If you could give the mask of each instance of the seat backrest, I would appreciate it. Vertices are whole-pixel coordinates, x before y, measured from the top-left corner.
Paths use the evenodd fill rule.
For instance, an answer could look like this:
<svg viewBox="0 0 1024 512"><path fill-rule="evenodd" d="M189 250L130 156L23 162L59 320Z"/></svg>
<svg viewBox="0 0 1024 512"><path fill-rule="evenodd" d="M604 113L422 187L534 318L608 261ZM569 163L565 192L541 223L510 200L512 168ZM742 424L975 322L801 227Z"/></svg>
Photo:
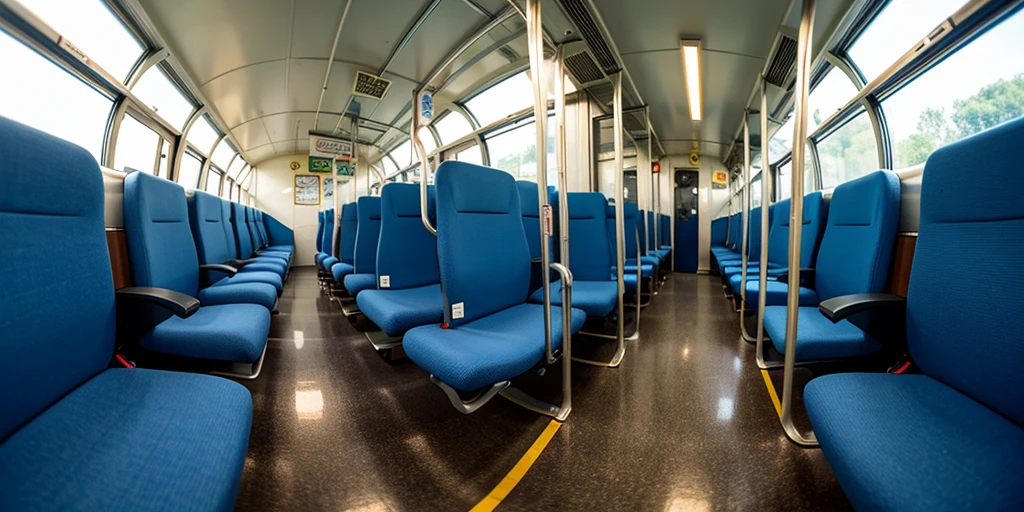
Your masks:
<svg viewBox="0 0 1024 512"><path fill-rule="evenodd" d="M636 227L639 237L639 241L641 254L647 255L648 249L648 239L645 220L646 216L644 211L637 209L635 213L636 217L635 216ZM635 207L635 203L627 203L625 204L634 204Z"/></svg>
<svg viewBox="0 0 1024 512"><path fill-rule="evenodd" d="M748 217L748 257L750 261L755 261L760 256L761 238L761 215L763 210L761 207L751 208Z"/></svg>
<svg viewBox="0 0 1024 512"><path fill-rule="evenodd" d="M267 246L271 245L265 223L263 211L259 210L254 210L256 217L256 224L257 230L260 235L262 243Z"/></svg>
<svg viewBox="0 0 1024 512"><path fill-rule="evenodd" d="M75 145L0 116L0 180L4 187L0 197L0 280L3 284L0 303L3 315L0 321L0 388L0 442L75 387L107 367L114 349L115 313L112 272L104 230L104 192L100 169L91 153Z"/></svg>
<svg viewBox="0 0 1024 512"><path fill-rule="evenodd" d="M318 253L322 251L322 246L324 229L324 225L325 211L318 211L318 230L316 240L316 248Z"/></svg>
<svg viewBox="0 0 1024 512"><path fill-rule="evenodd" d="M440 283L437 260L437 238L424 227L421 219L420 186L416 184L390 183L382 188L380 231L376 266L379 288L404 289ZM436 218L434 203L435 199L434 187L428 187L428 217ZM386 275L388 280L382 280Z"/></svg>
<svg viewBox="0 0 1024 512"><path fill-rule="evenodd" d="M268 245L287 245L294 246L294 233L292 229L286 226L271 215L261 211L260 214L261 223Z"/></svg>
<svg viewBox="0 0 1024 512"><path fill-rule="evenodd" d="M223 212L220 198L204 192L195 190L187 198L190 227L195 241L199 264L218 264L235 257L227 243L223 221Z"/></svg>
<svg viewBox="0 0 1024 512"><path fill-rule="evenodd" d="M232 204L229 200L220 199L220 205L222 216L222 226L225 232L225 239L230 258L244 258L249 256L247 255L243 256L238 253L240 253L234 227L232 220Z"/></svg>
<svg viewBox="0 0 1024 512"><path fill-rule="evenodd" d="M827 217L828 205L824 200L821 191L816 191L804 197L801 248L801 268L810 268L815 266L816 259ZM770 220L768 256L769 261L783 267L788 267L789 230L790 226L790 198L774 204Z"/></svg>
<svg viewBox="0 0 1024 512"><path fill-rule="evenodd" d="M1024 357L1024 346L1018 333L1024 300L1020 287L1024 282L1024 203L1019 196L1024 187L1024 175L1020 161L1020 147L1024 137L1024 118L1019 118L936 150L926 162L922 184L919 234L914 256L907 300L907 330L909 349L915 363L924 371L1017 423L1024 426L1024 375L1019 366ZM983 174L989 187L970 182Z"/></svg>
<svg viewBox="0 0 1024 512"><path fill-rule="evenodd" d="M530 252L531 258L537 258L541 257L540 211L537 184L533 182L525 181L518 181L517 184L521 206L523 226Z"/></svg>
<svg viewBox="0 0 1024 512"><path fill-rule="evenodd" d="M727 247L736 251L740 250L739 242L742 240L742 228L741 217L739 213L737 213L730 216L729 223L729 236L727 244Z"/></svg>
<svg viewBox="0 0 1024 512"><path fill-rule="evenodd" d="M230 220L238 248L238 258L243 259L251 258L256 248L252 239L245 221L245 217L244 206L238 203L231 202L231 216Z"/></svg>
<svg viewBox="0 0 1024 512"><path fill-rule="evenodd" d="M340 261L349 265L354 265L356 238L358 227L358 210L357 203L353 203L343 204L340 221L342 225L340 232L341 241L340 246Z"/></svg>
<svg viewBox="0 0 1024 512"><path fill-rule="evenodd" d="M638 257L638 244L637 246L638 235L637 220L639 213L638 209L634 203L625 202L623 211L624 239L624 248L625 258L629 259ZM606 213L608 229L610 260L613 267L617 262L616 251L615 209L614 205L606 205Z"/></svg>
<svg viewBox="0 0 1024 512"><path fill-rule="evenodd" d="M655 221L655 216L653 211L646 211L647 229L647 247L649 251L653 251L659 249L658 245L656 238L660 239L661 235L657 230L659 229Z"/></svg>
<svg viewBox="0 0 1024 512"><path fill-rule="evenodd" d="M435 180L437 208L438 254L440 274L445 300L445 321L454 327L525 302L528 295L531 269L530 252L523 226L519 193L514 178L506 172L459 161L446 161L439 166ZM464 316L453 315L453 308Z"/></svg>
<svg viewBox="0 0 1024 512"><path fill-rule="evenodd" d="M324 222L324 230L322 238L322 252L332 256L334 224L335 210L333 209L324 210L325 221Z"/></svg>
<svg viewBox="0 0 1024 512"><path fill-rule="evenodd" d="M721 218L714 219L711 224L711 246L723 246L726 244L728 233L728 218L724 217L719 217Z"/></svg>
<svg viewBox="0 0 1024 512"><path fill-rule="evenodd" d="M198 257L188 218L188 210L184 188L176 183L147 173L135 172L126 177L124 187L124 220L131 272L135 286L165 288L196 297L199 287Z"/></svg>
<svg viewBox="0 0 1024 512"><path fill-rule="evenodd" d="M660 244L663 246L671 246L672 239L671 230L671 219L669 215L663 214L659 214Z"/></svg>
<svg viewBox="0 0 1024 512"><path fill-rule="evenodd" d="M355 273L371 274L376 273L376 264L381 224L381 198L377 196L363 196L358 199L358 224L356 234L354 261Z"/></svg>
<svg viewBox="0 0 1024 512"><path fill-rule="evenodd" d="M244 210L246 228L248 229L250 238L253 242L254 250L264 247L265 245L259 234L255 220L255 211L252 207L243 206L243 212Z"/></svg>
<svg viewBox="0 0 1024 512"><path fill-rule="evenodd" d="M816 290L821 300L849 294L882 292L885 288L895 243L895 237L899 221L900 205L900 178L892 171L880 170L840 185L835 188L830 202L828 219L816 261Z"/></svg>
<svg viewBox="0 0 1024 512"><path fill-rule="evenodd" d="M569 264L575 281L608 281L612 264L609 252L604 248L609 247L607 219L607 203L603 194L595 192L567 193L569 226Z"/></svg>

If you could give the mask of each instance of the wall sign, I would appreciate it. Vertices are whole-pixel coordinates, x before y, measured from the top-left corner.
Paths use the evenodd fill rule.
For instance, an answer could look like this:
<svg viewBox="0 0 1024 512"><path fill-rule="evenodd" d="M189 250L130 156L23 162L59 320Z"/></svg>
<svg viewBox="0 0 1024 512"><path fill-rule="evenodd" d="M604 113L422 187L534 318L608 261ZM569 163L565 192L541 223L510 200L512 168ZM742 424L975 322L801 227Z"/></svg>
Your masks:
<svg viewBox="0 0 1024 512"><path fill-rule="evenodd" d="M334 188L334 178L330 176L324 176L322 182L322 197L324 203L331 203L333 202L335 186Z"/></svg>
<svg viewBox="0 0 1024 512"><path fill-rule="evenodd" d="M301 165L298 161L292 161L290 164L290 169L294 171L300 170L299 169Z"/></svg>
<svg viewBox="0 0 1024 512"><path fill-rule="evenodd" d="M314 172L331 173L337 160L347 162L352 160L353 156L353 146L352 142L341 138L322 136L309 133L309 171Z"/></svg>
<svg viewBox="0 0 1024 512"><path fill-rule="evenodd" d="M313 206L320 205L321 196L320 181L320 177L316 175L294 175L294 205L308 205Z"/></svg>

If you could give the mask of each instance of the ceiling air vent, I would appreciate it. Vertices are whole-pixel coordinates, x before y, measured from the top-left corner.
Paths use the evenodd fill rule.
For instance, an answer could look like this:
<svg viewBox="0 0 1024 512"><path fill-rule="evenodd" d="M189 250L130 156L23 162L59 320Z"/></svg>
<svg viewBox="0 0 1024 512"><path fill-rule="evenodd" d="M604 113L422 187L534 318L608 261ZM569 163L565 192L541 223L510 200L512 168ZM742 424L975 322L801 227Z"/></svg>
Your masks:
<svg viewBox="0 0 1024 512"><path fill-rule="evenodd" d="M604 75L598 67L590 53L584 50L578 53L567 56L564 61L566 69L580 84L586 84L599 81L603 79Z"/></svg>
<svg viewBox="0 0 1024 512"><path fill-rule="evenodd" d="M391 81L376 76L362 71L358 71L353 86L353 94L371 98L381 101L388 91L391 85Z"/></svg>
<svg viewBox="0 0 1024 512"><path fill-rule="evenodd" d="M777 36L771 52L765 72L765 78L767 82L778 87L785 88L790 75L794 72L796 63L797 51L797 40L780 32Z"/></svg>
<svg viewBox="0 0 1024 512"><path fill-rule="evenodd" d="M521 57L519 53L507 45L498 48L498 53L511 63L518 61Z"/></svg>
<svg viewBox="0 0 1024 512"><path fill-rule="evenodd" d="M561 0L559 2L570 19L578 30L579 35L583 38L596 61L606 75L613 74L621 70L612 53L611 49L604 39L596 22L586 6L586 2L582 0Z"/></svg>

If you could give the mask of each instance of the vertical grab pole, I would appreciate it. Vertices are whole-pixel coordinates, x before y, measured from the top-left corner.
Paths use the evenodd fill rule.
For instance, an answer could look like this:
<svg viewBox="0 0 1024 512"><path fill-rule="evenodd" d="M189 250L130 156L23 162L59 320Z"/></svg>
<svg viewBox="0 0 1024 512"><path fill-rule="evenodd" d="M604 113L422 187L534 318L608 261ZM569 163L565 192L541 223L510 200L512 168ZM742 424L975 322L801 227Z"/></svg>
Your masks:
<svg viewBox="0 0 1024 512"><path fill-rule="evenodd" d="M613 133L615 164L614 191L615 207L616 243L616 276L619 295L617 310L617 321L618 345L616 353L609 366L615 367L621 363L625 352L624 325L624 310L623 297L625 293L624 277L625 253L623 174L624 170L623 153L624 142L622 132L623 127L622 88L622 75L621 71L611 77L614 92L613 97ZM640 289L641 283L637 281L636 302L640 303ZM638 257L638 269L641 263Z"/></svg>
<svg viewBox="0 0 1024 512"><path fill-rule="evenodd" d="M547 186L546 167L546 140L547 94L543 71L544 63L543 33L540 0L527 0L527 11L526 15L529 57L534 99L534 115L536 131L536 154L540 229L541 239L541 260L543 293L546 361L553 364L551 328L550 265L550 242Z"/></svg>
<svg viewBox="0 0 1024 512"><path fill-rule="evenodd" d="M554 77L555 125L555 148L558 179L560 246L561 269L555 269L560 272L562 281L562 333L563 397L559 413L556 417L564 421L572 409L571 392L571 368L572 364L571 351L572 324L571 320L572 290L572 277L569 265L569 227L567 189L568 185L565 117L564 54L562 47L557 47L553 71Z"/></svg>
<svg viewBox="0 0 1024 512"><path fill-rule="evenodd" d="M428 183L432 172L429 165L429 159L422 142L419 137L419 131L420 127L419 122L420 96L427 86L419 87L413 91L413 98L412 102L413 110L412 126L410 138L412 142L413 149L420 158L421 166L420 200L421 220L424 226L434 236L438 235L436 229L431 223L428 212Z"/></svg>
<svg viewBox="0 0 1024 512"><path fill-rule="evenodd" d="M795 89L794 132L792 153L791 206L788 261L789 269L789 282L787 298L787 311L783 393L781 406L782 410L780 418L785 433L796 444L810 447L819 445L813 432L806 437L793 426L792 408L799 302L803 198L804 166L807 136L807 114L809 81L815 0L803 0L798 42L797 65L797 77Z"/></svg>
<svg viewBox="0 0 1024 512"><path fill-rule="evenodd" d="M652 199L653 225L649 228L654 230L654 248L655 254L660 254L660 220L659 216L660 188L657 178L653 172L652 138L650 122L650 106L645 106L645 122L647 133L647 152L648 174L651 178L652 182ZM655 275L655 280L659 277Z"/></svg>
<svg viewBox="0 0 1024 512"><path fill-rule="evenodd" d="M739 296L740 305L739 312L739 319L742 338L749 343L756 340L748 334L745 327L745 313L747 273L749 258L749 234L750 228L749 224L750 210L752 200L750 191L751 185L750 139L749 120L750 111L745 111L743 126L744 160L744 187L742 192L743 214L743 238L741 258L741 282Z"/></svg>
<svg viewBox="0 0 1024 512"><path fill-rule="evenodd" d="M758 330L756 336L756 363L761 370L769 367L765 362L763 354L764 336L763 328L766 296L769 238L769 222L765 208L772 196L773 180L768 177L769 163L768 149L770 140L768 133L767 83L762 76L761 81L761 100L760 113L762 180L762 192L761 245L758 298Z"/></svg>

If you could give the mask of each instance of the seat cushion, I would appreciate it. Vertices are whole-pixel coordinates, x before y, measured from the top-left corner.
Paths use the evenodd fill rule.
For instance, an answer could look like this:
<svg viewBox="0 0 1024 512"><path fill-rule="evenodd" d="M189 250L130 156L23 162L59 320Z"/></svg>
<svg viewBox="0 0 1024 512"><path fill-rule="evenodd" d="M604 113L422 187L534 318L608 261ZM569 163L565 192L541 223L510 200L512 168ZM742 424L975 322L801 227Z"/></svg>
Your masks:
<svg viewBox="0 0 1024 512"><path fill-rule="evenodd" d="M258 257L273 258L279 259L286 262L290 261L291 257L290 253L268 251L266 250L261 250L257 252Z"/></svg>
<svg viewBox="0 0 1024 512"><path fill-rule="evenodd" d="M742 265L737 265L735 266L726 266L721 269L721 274L728 279L735 275L742 275ZM773 263L769 262L768 267L768 276L777 276L785 272L786 268L785 267L781 267ZM759 263L752 261L748 262L748 277L751 273L756 276L759 272L760 267Z"/></svg>
<svg viewBox="0 0 1024 512"><path fill-rule="evenodd" d="M245 265L239 269L239 274L254 272L271 272L283 278L286 272L287 267L274 263L269 263L262 261L256 261Z"/></svg>
<svg viewBox="0 0 1024 512"><path fill-rule="evenodd" d="M617 303L618 293L618 287L616 281L573 281L572 292L572 308L583 310L590 318L603 318L610 314ZM551 283L550 294L551 304L561 306L562 302L561 289L561 280ZM530 302L537 304L543 304L543 289L538 289L529 298Z"/></svg>
<svg viewBox="0 0 1024 512"><path fill-rule="evenodd" d="M375 289L377 288L377 278L376 274L350 274L344 277L344 285L345 289L350 295L355 296L360 292L364 290Z"/></svg>
<svg viewBox="0 0 1024 512"><path fill-rule="evenodd" d="M387 289L369 289L357 295L357 303L362 313L390 336L396 337L404 334L411 328L426 325L438 325L444 321L444 302L439 283L420 287L399 290Z"/></svg>
<svg viewBox="0 0 1024 512"><path fill-rule="evenodd" d="M318 252L315 256L315 259L317 263L322 263L324 259L325 259L331 255L322 252Z"/></svg>
<svg viewBox="0 0 1024 512"><path fill-rule="evenodd" d="M289 254L294 254L294 246L290 245L278 245L276 246L271 246L266 248L267 251L276 252L281 252Z"/></svg>
<svg viewBox="0 0 1024 512"><path fill-rule="evenodd" d="M231 304L249 304L262 306L268 310L272 310L277 302L278 292L273 285L262 283L239 283L220 286L212 286L199 291L197 298L199 299L202 306L209 306Z"/></svg>
<svg viewBox="0 0 1024 512"><path fill-rule="evenodd" d="M244 363L252 363L260 357L266 344L270 326L270 311L262 306L247 304L230 304L228 305L204 306L188 318L171 317L159 324L143 337L140 342L143 347L154 352L187 357Z"/></svg>
<svg viewBox="0 0 1024 512"><path fill-rule="evenodd" d="M272 257L266 257L256 256L253 264L257 264L268 266L272 266L278 269L279 272L283 274L287 272L288 266L288 262L282 260L278 258Z"/></svg>
<svg viewBox="0 0 1024 512"><path fill-rule="evenodd" d="M331 267L331 272L333 276L335 282L339 285L343 285L343 281L346 276L354 272L354 267L351 265L346 263L338 262Z"/></svg>
<svg viewBox="0 0 1024 512"><path fill-rule="evenodd" d="M542 305L527 303L513 306L451 329L443 329L436 325L417 327L406 332L403 344L407 356L419 366L457 390L472 391L521 375L543 361L545 348L544 309ZM551 307L552 348L560 348L562 337L561 307ZM573 308L571 314L573 332L578 332L587 317L583 311Z"/></svg>
<svg viewBox="0 0 1024 512"><path fill-rule="evenodd" d="M882 344L845 319L834 324L820 313L817 307L799 307L798 311L796 361L817 361L852 358L869 355L881 350ZM784 353L786 341L786 321L787 311L785 306L769 306L765 308L764 328L779 353Z"/></svg>
<svg viewBox="0 0 1024 512"><path fill-rule="evenodd" d="M1024 431L1020 426L940 382L924 375L858 374L831 374L812 380L805 388L804 401L816 435L838 481L855 507L861 510L1024 510Z"/></svg>
<svg viewBox="0 0 1024 512"><path fill-rule="evenodd" d="M282 277L275 272L262 272L251 270L248 272L240 272L233 276L223 278L214 283L212 286L220 286L253 283L259 283L268 284L274 287L277 292L281 291L283 287ZM219 275L215 273L212 275Z"/></svg>
<svg viewBox="0 0 1024 512"><path fill-rule="evenodd" d="M248 445L253 405L248 390L234 382L212 376L138 369L111 369L101 372L55 403L0 445L0 510L151 510L155 511L208 510L229 511L233 509Z"/></svg>
<svg viewBox="0 0 1024 512"><path fill-rule="evenodd" d="M788 284L774 280L766 281L766 306L784 306L787 304ZM799 294L799 306L817 307L820 301L815 291L801 286ZM759 279L751 280L748 279L746 286L746 295L742 298L752 304L757 304L759 296ZM738 289L734 287L734 293L739 293Z"/></svg>
<svg viewBox="0 0 1024 512"><path fill-rule="evenodd" d="M330 272L334 265L340 262L338 258L331 256L326 257L321 263L321 266L326 270Z"/></svg>

